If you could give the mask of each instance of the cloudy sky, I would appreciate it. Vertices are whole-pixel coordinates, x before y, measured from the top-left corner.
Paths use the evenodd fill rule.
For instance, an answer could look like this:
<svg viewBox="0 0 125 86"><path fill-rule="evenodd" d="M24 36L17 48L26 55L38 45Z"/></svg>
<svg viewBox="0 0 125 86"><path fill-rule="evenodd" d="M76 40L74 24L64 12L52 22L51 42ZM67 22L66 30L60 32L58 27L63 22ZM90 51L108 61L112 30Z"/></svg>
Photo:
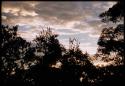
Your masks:
<svg viewBox="0 0 125 86"><path fill-rule="evenodd" d="M88 53L93 54L97 53L96 52L97 46L97 41L103 27L106 27L107 25L101 22L99 17L99 14L107 10L115 4L116 2L111 1L113 2L95 1L91 2L83 1L79 2L81 1L70 2L66 1L67 2L61 1L58 2L54 1L52 2L48 1L44 2L46 1L3 1L2 4L2 22L3 24L14 25L19 25L19 34L24 38L29 41L32 41L39 33L42 29L40 28L44 27L48 27L48 26L52 28L53 32L59 34L58 40L66 47L68 47L69 38L74 38L74 37L79 40L80 44L80 48L84 51L88 51Z"/></svg>

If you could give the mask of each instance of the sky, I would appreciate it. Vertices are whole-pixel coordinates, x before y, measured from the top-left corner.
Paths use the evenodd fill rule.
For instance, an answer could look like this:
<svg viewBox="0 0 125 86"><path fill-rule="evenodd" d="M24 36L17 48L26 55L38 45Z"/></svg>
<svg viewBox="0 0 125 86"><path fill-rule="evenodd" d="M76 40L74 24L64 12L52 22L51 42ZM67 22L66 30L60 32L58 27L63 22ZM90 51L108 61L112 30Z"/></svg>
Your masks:
<svg viewBox="0 0 125 86"><path fill-rule="evenodd" d="M77 38L80 43L80 48L83 52L87 52L86 51L90 54L95 54L97 50L98 45L97 44L98 39L101 33L101 30L105 27L107 27L107 24L101 22L101 19L99 18L99 14L107 10L115 4L117 2L111 1L73 1L75 2L71 1L2 1L2 24L9 25L19 25L19 35L24 38L28 41L32 41L40 32L42 29L42 27L49 27L53 29L51 30L55 33L59 35L58 38L61 44L62 44L67 48L68 48L69 42L69 38Z"/></svg>

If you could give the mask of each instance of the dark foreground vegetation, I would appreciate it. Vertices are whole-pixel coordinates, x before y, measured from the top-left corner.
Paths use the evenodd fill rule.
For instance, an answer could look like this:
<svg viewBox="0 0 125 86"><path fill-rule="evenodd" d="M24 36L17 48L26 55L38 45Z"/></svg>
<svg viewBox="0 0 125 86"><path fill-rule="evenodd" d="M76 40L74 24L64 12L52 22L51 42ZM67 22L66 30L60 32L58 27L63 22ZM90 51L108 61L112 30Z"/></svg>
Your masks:
<svg viewBox="0 0 125 86"><path fill-rule="evenodd" d="M99 47L98 48L98 53L94 56L99 56L100 58L103 56L102 60L105 61L109 62L110 61L114 61L114 64L104 67L98 67L94 66L90 60L89 61L90 56L87 52L85 53L82 52L79 47L79 44L76 39L70 39L69 42L69 49L65 49L65 47L60 43L58 39L57 40L58 35L52 33L51 28L47 28L47 30L42 30L39 36L37 37L33 40L35 42L28 42L24 39L21 37L17 35L18 27L19 26L15 26L11 27L6 25L1 25L0 34L0 86L71 86L110 86L124 86L124 76L124 60L124 36L123 38L124 30L124 25L122 24L117 24L118 23L123 20L123 3L118 2L118 3L111 8L107 11L101 14L100 17L102 18L102 22L114 22L118 26L114 28L113 27L105 28L103 29L99 39L98 42ZM116 54L115 58L110 58L111 54L111 52L117 53Z"/></svg>

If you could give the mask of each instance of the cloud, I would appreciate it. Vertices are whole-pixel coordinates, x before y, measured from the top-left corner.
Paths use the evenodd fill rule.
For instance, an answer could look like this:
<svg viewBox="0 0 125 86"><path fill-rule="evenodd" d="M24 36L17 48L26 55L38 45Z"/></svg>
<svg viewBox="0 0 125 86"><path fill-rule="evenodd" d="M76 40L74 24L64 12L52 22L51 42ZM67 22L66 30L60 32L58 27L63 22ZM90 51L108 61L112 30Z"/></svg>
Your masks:
<svg viewBox="0 0 125 86"><path fill-rule="evenodd" d="M76 38L80 41L82 50L83 49L87 49L85 50L91 51L91 53L95 52L95 50L97 46L96 44L99 36L103 27L108 26L104 24L103 24L98 16L101 13L107 10L109 9L107 8L113 7L111 6L117 2L110 1L112 2L108 2L100 1L102 2L96 1L97 2L90 1L92 2L82 1L74 1L70 2L70 1L65 2L65 1L58 2L54 2L48 1L49 2L39 1L2 1L2 22L3 24L14 25L19 25L19 33L22 37L27 39L28 40L32 40L37 35L38 35L41 30L41 26L49 26L53 28L53 32L59 34L58 40L59 38L60 42L67 46L68 46L68 40L71 36L71 38ZM86 45L85 43L90 43L90 45Z"/></svg>
<svg viewBox="0 0 125 86"><path fill-rule="evenodd" d="M95 38L99 38L100 35L95 35L89 34L89 37Z"/></svg>
<svg viewBox="0 0 125 86"><path fill-rule="evenodd" d="M85 42L87 43L80 43L80 48L83 52L87 52L86 51L90 54L95 54L97 49L97 45L93 45L89 42Z"/></svg>
<svg viewBox="0 0 125 86"><path fill-rule="evenodd" d="M111 6L111 3L103 2L84 2L80 1L76 2L63 2L65 1L59 2L47 2L37 1L39 2L31 1L25 1L27 2L19 1L3 1L2 4L2 14L5 13L7 13L12 16L7 16L8 18L8 22L11 21L11 19L17 18L16 16L22 20L24 19L25 20L29 18L33 18L31 19L35 20L37 15L38 18L40 18L36 20L38 21L42 21L41 23L46 21L48 25L57 25L64 26L64 25L69 28L73 27L86 28L86 27L88 28L89 27L84 24L86 24L85 22L81 24L78 25L77 22L86 21L90 21L90 22L95 20L98 19L98 16L103 10L104 12L105 4L108 8L108 5ZM95 25L97 24L93 25L91 26L97 26ZM13 22L13 23L17 23L18 22ZM101 9L100 7L101 5ZM16 21L16 19L14 20ZM10 17L10 20L9 19ZM20 20L19 21L20 23Z"/></svg>
<svg viewBox="0 0 125 86"><path fill-rule="evenodd" d="M54 19L51 21L55 21L57 24L58 20L61 20L61 23L65 23L69 21L72 21L81 19L81 17L82 15L77 7L78 7L77 3L79 2L40 2L40 3L36 5L36 12L42 17L46 20L48 19L49 20ZM41 7L42 5L42 9Z"/></svg>
<svg viewBox="0 0 125 86"><path fill-rule="evenodd" d="M38 34L31 31L24 31L26 32L22 31L19 31L18 34L20 36L28 41L32 41L36 36L37 34L38 36Z"/></svg>
<svg viewBox="0 0 125 86"><path fill-rule="evenodd" d="M27 10L26 10L22 8L15 8L7 7L9 8L5 7L7 8L2 8L2 12L7 13L13 14L13 16L37 16L38 14L34 11L29 10L31 11Z"/></svg>
<svg viewBox="0 0 125 86"><path fill-rule="evenodd" d="M20 11L20 15L25 16L37 16L38 15L35 11L31 11L24 10Z"/></svg>
<svg viewBox="0 0 125 86"><path fill-rule="evenodd" d="M2 16L2 19L5 20L7 19L7 16Z"/></svg>

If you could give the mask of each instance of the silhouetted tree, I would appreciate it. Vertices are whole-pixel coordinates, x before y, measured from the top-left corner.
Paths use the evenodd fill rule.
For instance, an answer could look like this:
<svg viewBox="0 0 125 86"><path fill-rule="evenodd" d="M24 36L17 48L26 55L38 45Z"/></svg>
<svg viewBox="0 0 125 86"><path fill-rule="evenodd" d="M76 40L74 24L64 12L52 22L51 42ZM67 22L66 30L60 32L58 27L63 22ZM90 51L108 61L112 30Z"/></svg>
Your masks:
<svg viewBox="0 0 125 86"><path fill-rule="evenodd" d="M123 3L121 2L119 2L116 4L111 8L109 8L109 10L101 14L100 15L101 19L102 17L102 21L106 23L107 22L111 21L116 23L117 27L114 28L114 27L105 28L103 29L100 37L98 43L99 47L98 48L98 53L104 54L105 58L104 56L103 60L108 61L113 60L117 63L115 64L119 64L123 63L124 59L124 54L123 56L124 48L124 29L123 18L124 20L123 11ZM110 57L117 57L115 58L108 58ZM107 54L108 56L105 55ZM121 59L122 56L122 61ZM118 25L117 23L118 21Z"/></svg>
<svg viewBox="0 0 125 86"><path fill-rule="evenodd" d="M83 54L84 53L80 50L79 45L80 43L75 38L73 39L69 39L69 48L63 56L62 65L63 63L62 68L62 69L64 77L63 81L65 82L65 85L63 86L68 85L77 85L79 86L83 84L83 85L87 86L89 83L89 78L90 80L95 77L94 76L93 74L95 70L95 68L92 63L88 60L89 56L89 54L87 52ZM85 78L83 79L81 81L81 78Z"/></svg>
<svg viewBox="0 0 125 86"><path fill-rule="evenodd" d="M101 60L108 62L109 61L114 61L116 62L112 65L107 66L105 67L101 67L97 69L98 75L97 74L98 84L102 85L100 86L105 86L110 84L113 85L123 85L124 83L123 79L124 75L123 70L124 72L124 41L123 43L124 39L124 26L123 21L124 23L123 19L124 19L123 13L124 13L123 9L124 3L119 1L112 7L108 9L110 10L103 12L105 13L100 14L101 19L102 17L102 22L108 23L106 22L112 22L116 24L117 26L118 27L113 27L105 28L103 29L99 39L98 41L98 45L99 45L97 54L99 54L103 57L105 57ZM115 63L115 67L114 65Z"/></svg>
<svg viewBox="0 0 125 86"><path fill-rule="evenodd" d="M55 62L60 58L63 56L61 56L62 54L62 47L59 42L57 38L59 36L56 34L52 33L51 28L48 28L47 26L47 30L45 30L41 31L40 35L37 37L36 38L34 41L36 42L36 46L39 51L43 54L41 57L41 61L43 65L47 65L46 66Z"/></svg>
<svg viewBox="0 0 125 86"><path fill-rule="evenodd" d="M9 27L11 26L9 26L1 25L0 34L0 65L1 63L0 68L0 74L1 78L0 79L0 83L3 83L3 85L11 85L11 84L13 85L19 83L23 83L23 79L24 75L23 75L25 68L26 70L28 66L25 65L31 60L26 60L28 57L29 56L25 54L29 53L26 51L29 51L30 43L25 40L17 35L18 26Z"/></svg>
<svg viewBox="0 0 125 86"><path fill-rule="evenodd" d="M99 15L102 19L102 22L107 22L111 21L114 22L118 22L124 19L124 2L118 1L114 6L108 9L109 10L102 13Z"/></svg>
<svg viewBox="0 0 125 86"><path fill-rule="evenodd" d="M34 39L36 47L35 45L35 55L36 59L38 62L35 66L31 67L27 74L26 75L26 80L27 78L26 82L30 85L36 86L40 86L44 84L46 85L50 84L53 85L57 85L58 79L57 80L58 76L58 75L54 73L60 73L58 72L52 68L52 65L57 63L56 62L62 59L62 51L65 50L61 44L59 43L58 38L57 40L58 35L53 33L50 28L47 27L47 29L45 28L41 30L43 31L41 31L39 36L38 36ZM47 30L44 30L45 29ZM53 76L54 75L56 76ZM31 83L32 82L34 83Z"/></svg>

